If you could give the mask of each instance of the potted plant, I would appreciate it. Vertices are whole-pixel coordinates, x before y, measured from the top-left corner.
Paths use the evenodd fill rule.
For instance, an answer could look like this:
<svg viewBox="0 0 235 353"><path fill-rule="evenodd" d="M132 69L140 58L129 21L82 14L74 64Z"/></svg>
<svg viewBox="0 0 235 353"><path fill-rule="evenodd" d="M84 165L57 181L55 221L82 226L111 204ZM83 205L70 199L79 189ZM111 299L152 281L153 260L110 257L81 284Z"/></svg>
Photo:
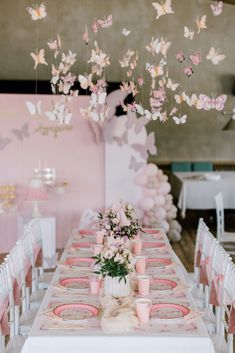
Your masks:
<svg viewBox="0 0 235 353"><path fill-rule="evenodd" d="M121 245L119 246L112 245L104 247L101 253L94 257L96 260L94 272L101 275L104 279L104 291L105 295L110 295L116 297L121 297L128 296L131 291L130 282L130 278L129 274L133 271L133 259L129 249Z"/></svg>

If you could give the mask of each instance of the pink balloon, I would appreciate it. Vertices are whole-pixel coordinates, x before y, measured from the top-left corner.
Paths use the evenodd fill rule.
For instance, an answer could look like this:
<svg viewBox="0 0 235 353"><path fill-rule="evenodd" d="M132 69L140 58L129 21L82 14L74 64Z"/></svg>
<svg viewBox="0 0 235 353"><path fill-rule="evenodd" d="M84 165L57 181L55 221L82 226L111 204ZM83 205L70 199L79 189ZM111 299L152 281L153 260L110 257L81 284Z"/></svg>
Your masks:
<svg viewBox="0 0 235 353"><path fill-rule="evenodd" d="M165 219L166 215L166 212L164 208L159 208L155 214L155 215L158 220L162 220Z"/></svg>
<svg viewBox="0 0 235 353"><path fill-rule="evenodd" d="M161 224L162 227L165 231L166 232L170 231L169 230L169 223L167 221L163 221Z"/></svg>
<svg viewBox="0 0 235 353"><path fill-rule="evenodd" d="M156 195L157 191L154 189L145 189L144 192L144 196L149 197L154 197Z"/></svg>
<svg viewBox="0 0 235 353"><path fill-rule="evenodd" d="M140 174L135 177L135 181L137 185L143 186L147 184L147 175L143 173Z"/></svg>
<svg viewBox="0 0 235 353"><path fill-rule="evenodd" d="M151 164L147 164L146 168L145 166L145 171L147 175L151 176L155 175L158 171L158 167L154 164L150 163Z"/></svg>
<svg viewBox="0 0 235 353"><path fill-rule="evenodd" d="M140 201L140 205L139 203L141 209L145 211L147 211L153 208L154 204L154 202L152 198L148 197L144 198L143 197Z"/></svg>
<svg viewBox="0 0 235 353"><path fill-rule="evenodd" d="M170 184L167 182L163 182L160 186L159 190L158 188L160 194L161 193L164 195L166 195L170 192L171 188Z"/></svg>
<svg viewBox="0 0 235 353"><path fill-rule="evenodd" d="M163 195L159 194L160 195L155 196L154 201L155 206L164 206L165 204L165 197Z"/></svg>

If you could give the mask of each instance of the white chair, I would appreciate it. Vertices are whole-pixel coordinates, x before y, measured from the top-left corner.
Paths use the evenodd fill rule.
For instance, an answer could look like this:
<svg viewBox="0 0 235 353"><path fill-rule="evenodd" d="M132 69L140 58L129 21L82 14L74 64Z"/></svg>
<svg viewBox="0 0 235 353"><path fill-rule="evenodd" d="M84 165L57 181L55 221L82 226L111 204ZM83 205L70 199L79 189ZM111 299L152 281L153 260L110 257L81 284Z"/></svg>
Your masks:
<svg viewBox="0 0 235 353"><path fill-rule="evenodd" d="M227 250L230 254L235 254L235 250L233 250L229 249L229 243L234 243L234 248L235 246L235 232L229 232L225 231L224 218L224 212L223 197L221 192L219 192L215 197L216 210L217 226L217 230L216 234L218 241L224 244Z"/></svg>
<svg viewBox="0 0 235 353"><path fill-rule="evenodd" d="M0 328L0 353L20 353L26 338L15 334L14 319L15 321L14 311L14 307L13 290L11 284L9 286L9 278L7 266L6 262L2 262L4 263L0 267L0 302L9 312L9 322L7 321L8 317L5 317L5 322L4 329ZM9 333L9 338L6 346L6 337ZM8 325L9 329L8 333L6 329Z"/></svg>
<svg viewBox="0 0 235 353"><path fill-rule="evenodd" d="M220 315L218 321L219 326L217 335L213 339L214 346L216 353L233 353L233 336L235 333L235 307L234 309L235 303L235 266L231 261L227 267L226 272L224 276L224 284L223 289L221 294L222 296L220 310Z"/></svg>

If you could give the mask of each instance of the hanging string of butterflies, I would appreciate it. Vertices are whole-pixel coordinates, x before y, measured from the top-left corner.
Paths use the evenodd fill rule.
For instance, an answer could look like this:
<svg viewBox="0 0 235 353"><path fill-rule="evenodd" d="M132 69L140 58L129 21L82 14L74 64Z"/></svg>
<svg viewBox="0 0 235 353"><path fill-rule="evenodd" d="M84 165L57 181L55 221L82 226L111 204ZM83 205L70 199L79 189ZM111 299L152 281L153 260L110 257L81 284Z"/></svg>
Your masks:
<svg viewBox="0 0 235 353"><path fill-rule="evenodd" d="M139 65L139 56L138 51L128 49L119 60L119 64L124 74L124 78L120 86L121 90L133 96L133 103L122 106L125 111L135 112L140 119L166 121L171 117L177 125L184 124L187 119L187 115L181 115L181 108L182 102L193 108L208 110L215 109L221 112L228 96L224 95L217 96L212 93L210 97L202 93L189 95L181 89L182 82L174 82L173 78L169 76L168 61L168 52L172 44L170 40L162 37L152 37L150 42L145 47L153 59L143 65L150 79L148 110L143 106L143 102L136 102L136 97L146 86L143 77L137 75L137 69ZM62 42L59 35L47 42L48 49L52 52L55 63L51 63L51 88L53 93L62 96L59 100L53 102L53 109L44 113L47 118L69 124L72 116L69 105L73 96L77 96L80 92L72 88L78 79L81 88L90 92L91 96L88 107L80 109L82 115L90 117L96 122L103 121L109 117L110 110L106 102L107 94L107 83L105 75L106 68L111 65L109 54L104 52L98 42L97 34L101 31L109 29L112 25L113 19L111 14L108 17L94 20L90 26L86 26L82 34L83 42L87 48L92 48L87 64L88 69L86 73L76 75L70 70L77 60L76 54L69 50L66 54L62 49ZM189 53L180 50L174 55L183 73L188 79L196 73L203 60L203 55L199 50ZM192 41L203 31L207 29L207 14L195 18L195 27L183 26L183 35L185 39ZM156 12L156 21L166 15L174 15L172 0L163 0L159 2L153 2L152 6ZM44 20L47 16L45 3L26 8L33 21ZM205 58L213 65L219 65L226 57L218 48L211 46ZM35 71L39 65L48 65L44 48L38 48L30 54L34 62ZM223 1L212 1L210 8L213 16L220 16L223 11ZM35 105L31 102L26 102L27 108L32 115L43 114L40 101ZM121 32L121 36L128 37L131 33L130 29L123 28ZM172 94L176 105L169 104Z"/></svg>

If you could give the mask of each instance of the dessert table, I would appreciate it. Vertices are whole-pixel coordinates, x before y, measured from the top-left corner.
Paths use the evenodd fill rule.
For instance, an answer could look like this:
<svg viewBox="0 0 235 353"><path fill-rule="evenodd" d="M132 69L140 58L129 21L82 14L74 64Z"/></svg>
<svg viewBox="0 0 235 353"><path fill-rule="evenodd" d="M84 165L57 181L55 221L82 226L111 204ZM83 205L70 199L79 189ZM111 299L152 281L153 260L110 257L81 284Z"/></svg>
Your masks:
<svg viewBox="0 0 235 353"><path fill-rule="evenodd" d="M153 280L159 281L164 280L173 281L176 287L150 289L150 297L153 304L168 303L190 309L188 315L177 317L173 319L154 317L154 312L147 324L141 324L128 333L121 333L109 334L104 332L101 327L100 314L84 320L72 321L59 318L55 316L56 311L60 305L73 303L88 304L100 309L100 297L89 293L89 287L73 289L62 286L62 281L81 276L89 276L92 270L91 266L82 264L83 258L90 259L93 253L87 244L94 242L93 236L85 237L78 235L71 236L56 269L53 279L47 291L35 320L30 334L25 343L21 353L93 353L136 353L145 351L149 353L180 353L184 352L197 353L214 353L214 349L199 312L195 310L193 299L186 283L187 277L183 266L173 251L165 234L160 230L153 236L146 232L143 237L144 241L143 254L148 257L146 273L151 275ZM80 265L72 266L68 259L79 258ZM80 248L76 249L73 244L80 241ZM134 292L133 301L139 294ZM155 244L160 242L163 246L159 247ZM151 242L156 245L150 246ZM164 265L159 265L162 261Z"/></svg>
<svg viewBox="0 0 235 353"><path fill-rule="evenodd" d="M197 172L177 172L173 174L172 183L172 192L174 196L178 199L178 206L181 211L182 217L185 217L186 209L199 210L215 209L215 204L214 197L217 193L221 191L223 195L224 207L226 209L235 209L235 197L233 191L235 188L235 172L226 171L220 172L211 172L207 173Z"/></svg>

